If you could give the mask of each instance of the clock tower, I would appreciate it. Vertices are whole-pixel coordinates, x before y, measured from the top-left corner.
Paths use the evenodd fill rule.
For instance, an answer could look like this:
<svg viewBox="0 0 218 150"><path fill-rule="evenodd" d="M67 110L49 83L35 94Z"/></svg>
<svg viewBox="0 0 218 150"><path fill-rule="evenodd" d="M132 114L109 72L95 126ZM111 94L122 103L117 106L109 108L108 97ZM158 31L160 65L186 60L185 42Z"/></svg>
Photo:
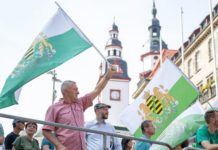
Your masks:
<svg viewBox="0 0 218 150"><path fill-rule="evenodd" d="M99 101L107 104L111 105L111 109L109 111L109 115L108 122L112 123L114 125L121 125L120 121L119 116L122 110L129 105L129 83L131 79L130 79L128 75L127 64L122 58L122 45L119 39L118 38L118 34L119 32L118 27L114 22L111 27L109 31L110 38L109 39L106 44L105 49L105 50L107 54L106 59L116 68L116 72L108 82L108 83L102 92L99 98ZM106 69L106 64L101 62L100 69L102 75L105 73Z"/></svg>

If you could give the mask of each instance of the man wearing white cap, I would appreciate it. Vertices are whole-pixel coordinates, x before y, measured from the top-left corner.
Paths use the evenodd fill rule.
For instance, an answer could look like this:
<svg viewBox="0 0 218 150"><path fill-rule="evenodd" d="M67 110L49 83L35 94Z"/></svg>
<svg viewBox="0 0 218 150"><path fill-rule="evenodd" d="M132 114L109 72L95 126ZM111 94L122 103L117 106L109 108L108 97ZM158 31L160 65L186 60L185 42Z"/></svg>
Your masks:
<svg viewBox="0 0 218 150"><path fill-rule="evenodd" d="M115 133L115 128L109 123L105 122L106 119L108 119L109 109L112 106L103 103L99 103L94 106L94 110L96 115L96 119L87 123L85 126L87 128L95 130L103 131L113 133ZM86 134L87 146L87 150L102 150L103 148L103 135L87 132ZM122 149L121 144L116 137L107 137L106 146L107 150L120 150Z"/></svg>

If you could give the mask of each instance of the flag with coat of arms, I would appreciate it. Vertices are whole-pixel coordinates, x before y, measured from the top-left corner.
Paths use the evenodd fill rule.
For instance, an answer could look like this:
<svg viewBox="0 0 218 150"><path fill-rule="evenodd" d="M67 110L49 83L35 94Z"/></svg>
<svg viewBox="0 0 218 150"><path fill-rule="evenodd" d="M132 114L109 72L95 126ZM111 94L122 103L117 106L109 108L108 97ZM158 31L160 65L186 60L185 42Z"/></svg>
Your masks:
<svg viewBox="0 0 218 150"><path fill-rule="evenodd" d="M0 95L0 109L17 103L19 92L22 86L40 75L58 66L92 46L92 44L85 36L66 13L59 7L57 11L51 19L46 26L39 34L35 39L20 61L12 72L7 79Z"/></svg>
<svg viewBox="0 0 218 150"><path fill-rule="evenodd" d="M168 59L167 58L158 71L143 91L134 102L125 109L120 115L120 119L123 124L127 127L134 136L139 137L142 135L140 127L141 123L145 120L151 120L156 128L155 134L151 139L156 139L173 120L180 114L189 107L198 96L199 92L189 79L181 72L179 68Z"/></svg>

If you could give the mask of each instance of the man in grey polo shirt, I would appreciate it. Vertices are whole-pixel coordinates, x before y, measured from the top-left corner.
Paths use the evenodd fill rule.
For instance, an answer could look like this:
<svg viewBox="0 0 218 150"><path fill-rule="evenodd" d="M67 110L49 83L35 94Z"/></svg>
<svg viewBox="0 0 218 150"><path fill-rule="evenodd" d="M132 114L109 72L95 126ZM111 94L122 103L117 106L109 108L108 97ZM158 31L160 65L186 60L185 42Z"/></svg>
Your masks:
<svg viewBox="0 0 218 150"><path fill-rule="evenodd" d="M87 123L85 126L87 128L95 130L103 131L113 133L115 133L115 128L109 123L105 122L106 119L108 119L108 115L109 113L108 111L111 106L103 103L99 103L94 106L95 113L96 115L96 119ZM86 133L87 149L88 150L102 150L103 148L103 137L101 134L97 134L88 132ZM122 149L121 144L118 140L117 138L108 136L107 138L106 145L107 150L120 150Z"/></svg>

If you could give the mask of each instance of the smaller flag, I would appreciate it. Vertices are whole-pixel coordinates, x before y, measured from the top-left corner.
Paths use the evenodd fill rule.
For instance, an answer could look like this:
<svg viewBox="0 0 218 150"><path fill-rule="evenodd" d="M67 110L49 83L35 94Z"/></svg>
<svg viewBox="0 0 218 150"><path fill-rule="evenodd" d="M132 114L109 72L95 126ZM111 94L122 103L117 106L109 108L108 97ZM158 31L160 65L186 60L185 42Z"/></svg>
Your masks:
<svg viewBox="0 0 218 150"><path fill-rule="evenodd" d="M145 120L151 120L156 128L156 132L152 139L156 139L172 121L192 104L194 100L198 97L199 93L197 89L179 69L169 60L167 58L161 67L152 79L138 98L121 113L120 118L121 121L130 131L133 134L137 137L141 137L142 135L140 127L141 123Z"/></svg>

